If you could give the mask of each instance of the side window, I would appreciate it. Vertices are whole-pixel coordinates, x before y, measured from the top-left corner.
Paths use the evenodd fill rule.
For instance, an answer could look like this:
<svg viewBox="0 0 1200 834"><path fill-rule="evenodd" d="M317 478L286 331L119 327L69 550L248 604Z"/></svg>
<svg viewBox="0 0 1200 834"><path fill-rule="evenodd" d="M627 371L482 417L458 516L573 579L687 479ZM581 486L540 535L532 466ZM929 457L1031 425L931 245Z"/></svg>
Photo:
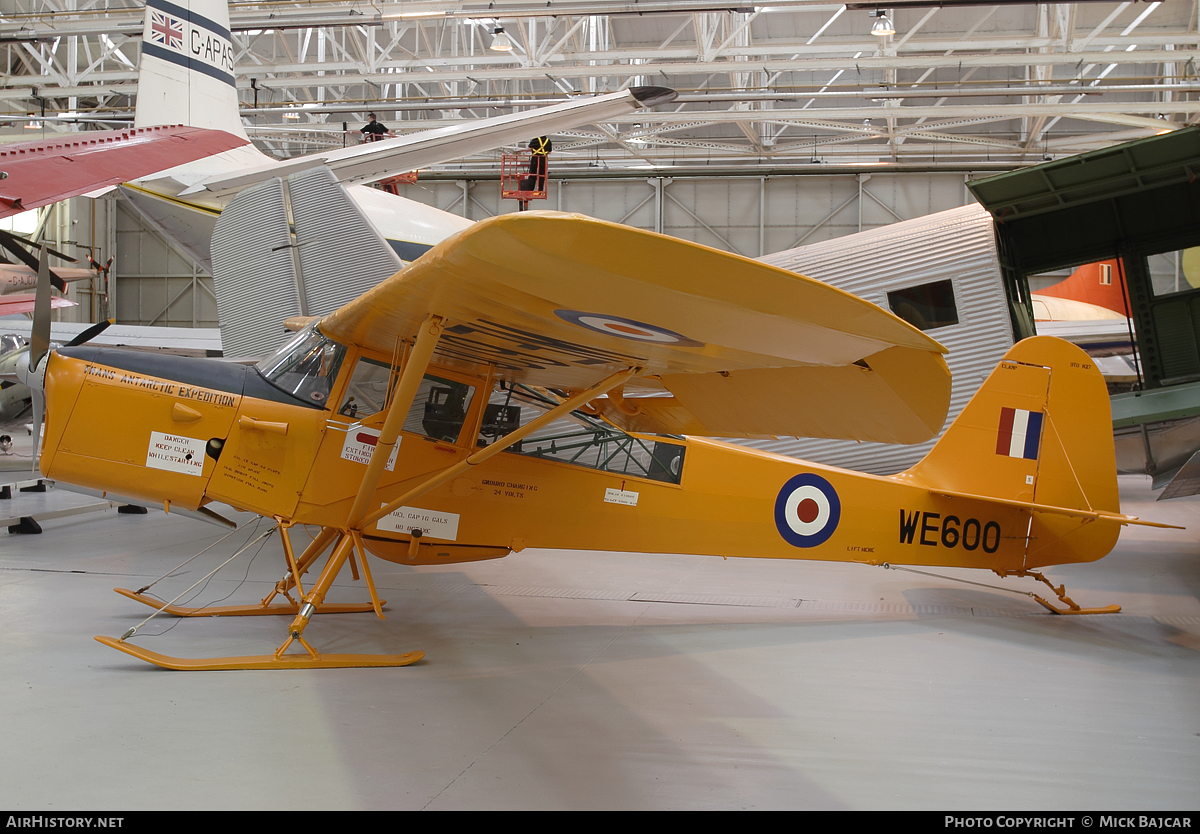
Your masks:
<svg viewBox="0 0 1200 834"><path fill-rule="evenodd" d="M456 442L469 411L475 390L471 385L426 374L420 385L403 427L405 431L448 442Z"/></svg>
<svg viewBox="0 0 1200 834"><path fill-rule="evenodd" d="M403 426L403 431L447 442L456 442L471 406L475 388L468 384L427 374L421 382ZM358 360L338 411L339 415L356 420L363 420L382 411L398 380L387 363L363 357Z"/></svg>
<svg viewBox="0 0 1200 834"><path fill-rule="evenodd" d="M505 452L549 460L629 476L676 484L681 482L686 447L681 438L666 436L630 435L600 419L580 411L575 411L554 421L509 447ZM480 447L491 445L520 427L529 423L558 404L558 400L547 391L519 384L502 383L493 391L484 413L477 443Z"/></svg>
<svg viewBox="0 0 1200 834"><path fill-rule="evenodd" d="M387 364L363 357L359 359L337 414L354 419L361 419L382 411L392 383L391 369Z"/></svg>
<svg viewBox="0 0 1200 834"><path fill-rule="evenodd" d="M1171 251L1147 256L1147 264L1155 297L1162 297L1191 291L1200 288L1200 248L1191 248L1185 250Z"/></svg>
<svg viewBox="0 0 1200 834"><path fill-rule="evenodd" d="M895 315L923 331L958 324L959 319L951 280L944 280L888 292L887 296L888 306Z"/></svg>

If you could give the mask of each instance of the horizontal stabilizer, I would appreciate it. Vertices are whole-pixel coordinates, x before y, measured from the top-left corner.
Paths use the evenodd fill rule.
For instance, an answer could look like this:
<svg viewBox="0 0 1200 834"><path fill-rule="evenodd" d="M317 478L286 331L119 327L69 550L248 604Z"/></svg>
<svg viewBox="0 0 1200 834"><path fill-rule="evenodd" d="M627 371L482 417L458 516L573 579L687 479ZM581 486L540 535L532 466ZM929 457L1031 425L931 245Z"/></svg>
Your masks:
<svg viewBox="0 0 1200 834"><path fill-rule="evenodd" d="M1142 520L1136 517L1119 513L1048 505L1034 502L999 498L992 496L984 496L941 490L930 490L931 494L950 498L986 501L1028 510L1035 513L1041 513L1102 521L1114 522L1123 526L1130 525L1175 529L1187 529L1181 526Z"/></svg>
<svg viewBox="0 0 1200 834"><path fill-rule="evenodd" d="M675 100L675 91L657 87L639 87L596 97L573 99L567 102L487 119L476 120L380 141L319 153L212 177L184 191L182 195L205 192L221 197L266 180L324 165L333 171L340 183L363 184L401 173L455 160L478 153L631 113L639 109Z"/></svg>

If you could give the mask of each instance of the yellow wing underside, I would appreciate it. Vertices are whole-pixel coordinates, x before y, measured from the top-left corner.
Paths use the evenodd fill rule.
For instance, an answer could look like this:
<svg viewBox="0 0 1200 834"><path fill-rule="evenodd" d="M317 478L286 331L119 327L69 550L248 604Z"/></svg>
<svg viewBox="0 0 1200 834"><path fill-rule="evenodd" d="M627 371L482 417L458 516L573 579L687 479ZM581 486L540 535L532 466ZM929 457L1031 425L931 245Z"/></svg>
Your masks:
<svg viewBox="0 0 1200 834"><path fill-rule="evenodd" d="M937 342L886 311L845 292L797 274L688 242L574 214L526 212L487 219L448 239L391 278L319 322L320 330L330 338L391 356L429 313L447 319L435 363L481 373L491 364L498 379L562 390L583 390L620 369L643 369L625 389L595 403L605 417L625 430L731 437L804 436L913 443L935 436L945 419L950 393L950 375Z"/></svg>

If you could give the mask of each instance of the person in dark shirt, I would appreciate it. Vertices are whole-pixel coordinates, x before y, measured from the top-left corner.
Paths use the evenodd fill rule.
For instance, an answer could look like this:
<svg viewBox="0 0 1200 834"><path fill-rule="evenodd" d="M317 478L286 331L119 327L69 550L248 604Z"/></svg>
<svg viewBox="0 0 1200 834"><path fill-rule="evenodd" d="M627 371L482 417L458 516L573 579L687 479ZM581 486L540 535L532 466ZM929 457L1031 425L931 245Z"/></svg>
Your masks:
<svg viewBox="0 0 1200 834"><path fill-rule="evenodd" d="M534 190L544 190L548 156L552 149L552 144L549 137L541 136L530 141L528 146L532 152L529 169L529 173L534 177Z"/></svg>
<svg viewBox="0 0 1200 834"><path fill-rule="evenodd" d="M531 154L528 171L529 175L521 179L520 186L522 191L544 191L546 187L546 177L548 156L552 149L552 144L549 137L542 136L531 140L528 144Z"/></svg>
<svg viewBox="0 0 1200 834"><path fill-rule="evenodd" d="M368 113L369 122L361 130L364 140L368 142L373 141L378 141L391 135L389 129L376 120L376 113Z"/></svg>

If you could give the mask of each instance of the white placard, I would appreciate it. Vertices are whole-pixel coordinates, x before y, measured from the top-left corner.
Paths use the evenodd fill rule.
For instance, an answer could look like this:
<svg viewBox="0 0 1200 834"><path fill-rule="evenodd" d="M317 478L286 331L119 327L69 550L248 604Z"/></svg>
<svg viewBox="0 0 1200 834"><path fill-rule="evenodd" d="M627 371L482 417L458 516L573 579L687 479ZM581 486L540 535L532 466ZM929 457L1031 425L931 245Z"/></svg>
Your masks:
<svg viewBox="0 0 1200 834"><path fill-rule="evenodd" d="M346 433L340 458L367 465L375 448L381 431L361 426L352 426ZM398 451L402 438L397 436L396 444L393 448L385 467L387 471L393 471Z"/></svg>
<svg viewBox="0 0 1200 834"><path fill-rule="evenodd" d="M403 507L379 519L376 525L378 529L402 533L410 533L415 529L430 537L456 542L460 515L411 507Z"/></svg>
<svg viewBox="0 0 1200 834"><path fill-rule="evenodd" d="M146 463L147 467L183 473L198 476L203 474L206 441L177 435L151 431Z"/></svg>
<svg viewBox="0 0 1200 834"><path fill-rule="evenodd" d="M637 506L639 496L638 492L622 490L610 488L605 488L604 502L633 506Z"/></svg>

